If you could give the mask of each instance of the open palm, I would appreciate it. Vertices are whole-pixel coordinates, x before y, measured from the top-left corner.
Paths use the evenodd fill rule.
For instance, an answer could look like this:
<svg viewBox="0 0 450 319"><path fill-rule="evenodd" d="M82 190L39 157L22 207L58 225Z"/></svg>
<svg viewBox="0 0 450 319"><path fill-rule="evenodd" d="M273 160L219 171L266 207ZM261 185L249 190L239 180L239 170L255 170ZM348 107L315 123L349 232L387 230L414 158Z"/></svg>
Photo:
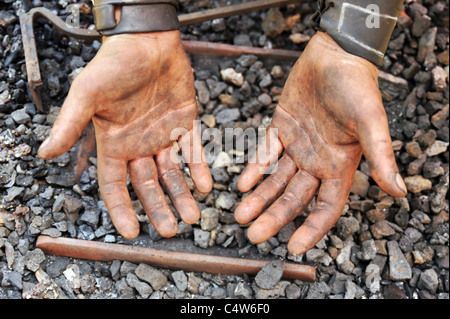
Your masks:
<svg viewBox="0 0 450 319"><path fill-rule="evenodd" d="M247 223L257 218L248 231L248 238L255 243L263 242L273 236L283 227L295 219L317 194L317 201L314 209L303 224L293 235L288 246L290 253L300 254L312 248L334 225L341 215L349 194L354 175L363 153L369 165L373 179L389 194L400 197L406 195L406 189L396 166L387 120L378 86L378 71L374 65L361 58L345 53L328 35L319 32L312 39L293 69L287 82L267 136L279 136L275 143L269 143L270 138L266 138L252 163L247 166L237 185L242 192L249 192L263 176L265 170L284 153L278 164L278 169L259 185L238 207L235 213L236 220L241 223Z"/></svg>
<svg viewBox="0 0 450 319"><path fill-rule="evenodd" d="M94 123L97 145L99 186L102 198L118 231L126 238L135 238L139 233L139 224L132 206L126 183L128 173L134 189L150 220L158 232L166 238L177 234L177 222L165 199L163 187L168 194L183 221L190 224L195 223L200 217L199 209L189 190L177 161L178 147L190 169L192 179L200 192L209 192L212 187L212 179L203 154L198 128L194 122L197 118L197 107L192 70L188 58L183 49L178 31L145 34L122 35L106 38L98 54L75 80L49 137L40 148L38 155L46 160L60 155L72 147L90 120Z"/></svg>

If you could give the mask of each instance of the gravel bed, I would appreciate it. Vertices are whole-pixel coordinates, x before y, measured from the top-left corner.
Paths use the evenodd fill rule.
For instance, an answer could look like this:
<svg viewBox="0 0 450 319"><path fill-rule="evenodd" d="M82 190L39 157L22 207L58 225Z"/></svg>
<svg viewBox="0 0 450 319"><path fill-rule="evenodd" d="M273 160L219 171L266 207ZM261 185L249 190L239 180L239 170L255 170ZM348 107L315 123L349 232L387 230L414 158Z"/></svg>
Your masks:
<svg viewBox="0 0 450 319"><path fill-rule="evenodd" d="M237 191L236 182L244 166L240 161L248 155L246 151L230 150L208 155L215 184L211 194L201 195L195 191L186 169L185 175L201 210L201 220L195 225L186 225L180 220L176 240L185 241L200 250L225 248L244 258L254 255L274 261L255 276L233 276L170 270L124 261L100 262L45 255L35 244L38 236L67 237L114 243L126 243L113 226L98 191L96 157L89 158L89 167L75 186L65 176L73 164L76 148L52 161L42 161L36 156L39 145L49 133L73 79L93 57L100 46L100 42L88 43L60 36L46 21L36 23L36 36L44 85L43 100L49 111L43 114L37 111L29 95L17 10L23 1L3 0L0 5L0 299L42 298L125 299L185 299L192 298L223 299L227 298L250 299L282 298L289 299L449 299L449 205L447 196L449 185L449 89L449 0L406 0L405 9L394 32L380 75L380 87L388 116L396 159L409 191L405 198L395 199L381 190L371 178L366 161L361 160L347 204L339 221L313 249L298 257L287 253L287 243L291 235L303 221L314 204L267 242L253 246L246 238L247 226L237 225L232 212L245 195ZM268 60L249 55L236 58L211 58L192 56L200 117L203 131L231 128L267 128L293 62ZM303 50L313 33L308 22L314 7L314 2L214 21L181 28L183 39L209 41L270 48ZM316 265L318 275L315 283L281 279L280 271L283 261ZM149 223L130 184L128 186L143 232L134 245L164 245L164 241ZM225 5L225 1L186 1L181 1L183 13ZM62 16L68 3L89 1L32 1L24 1L28 7L46 6ZM91 15L81 15L82 26L92 24Z"/></svg>

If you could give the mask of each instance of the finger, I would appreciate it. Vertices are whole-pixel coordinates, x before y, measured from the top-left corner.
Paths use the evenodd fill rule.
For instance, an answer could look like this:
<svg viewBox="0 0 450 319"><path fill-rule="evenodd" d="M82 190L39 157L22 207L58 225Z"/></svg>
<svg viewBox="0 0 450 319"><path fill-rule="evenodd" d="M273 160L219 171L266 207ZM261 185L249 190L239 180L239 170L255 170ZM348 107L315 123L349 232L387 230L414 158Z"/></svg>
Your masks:
<svg viewBox="0 0 450 319"><path fill-rule="evenodd" d="M138 220L132 206L128 190L126 186L127 176L127 167L126 162L121 160L99 156L97 165L98 169L98 181L101 195L106 207L108 210L113 223L120 234L125 238L132 239L138 236L140 228Z"/></svg>
<svg viewBox="0 0 450 319"><path fill-rule="evenodd" d="M332 228L340 217L342 213L350 191L351 181L347 181L336 179L322 181L315 207L303 224L293 235L290 240L288 246L289 252L293 254L301 254L312 248L321 240L328 230Z"/></svg>
<svg viewBox="0 0 450 319"><path fill-rule="evenodd" d="M74 82L70 90L67 98L63 105L50 133L49 137L44 141L38 151L38 156L43 159L47 160L61 155L70 149L77 141L94 114L93 101L91 91L84 88L77 78Z"/></svg>
<svg viewBox="0 0 450 319"><path fill-rule="evenodd" d="M191 177L197 189L201 193L208 193L212 190L213 182L210 170L207 162L205 153L202 145L198 123L198 121L194 121L193 129L180 138L179 144L182 151L182 155L187 163L190 170Z"/></svg>
<svg viewBox="0 0 450 319"><path fill-rule="evenodd" d="M295 163L288 155L284 155L279 162L277 171L268 177L247 197L239 204L235 211L235 218L238 223L242 224L246 224L261 214L263 210L272 204L283 192L290 181L297 171L297 167Z"/></svg>
<svg viewBox="0 0 450 319"><path fill-rule="evenodd" d="M263 141L255 154L249 162L239 179L237 186L240 191L245 193L252 189L275 161L279 158L283 150L283 146L273 128L269 128Z"/></svg>
<svg viewBox="0 0 450 319"><path fill-rule="evenodd" d="M134 189L150 221L161 236L169 238L176 235L178 229L177 222L172 212L169 207L162 189L158 181L158 174L155 162L152 157L146 157L131 161L129 164L130 179Z"/></svg>
<svg viewBox="0 0 450 319"><path fill-rule="evenodd" d="M158 168L159 178L161 184L169 196L175 208L183 221L187 224L194 224L200 219L200 212L197 204L193 198L185 179L179 167L178 162L174 162L171 158L175 158L173 153L176 151L171 147L159 153L156 157L156 163Z"/></svg>
<svg viewBox="0 0 450 319"><path fill-rule="evenodd" d="M362 149L370 169L371 175L375 182L385 191L391 195L397 197L402 197L406 195L407 191L405 184L399 173L395 160L386 114L382 104L368 114L362 115L365 117L360 122L361 124L359 128L360 141Z"/></svg>
<svg viewBox="0 0 450 319"><path fill-rule="evenodd" d="M254 243L260 243L267 240L279 232L279 230L285 226L293 220L300 214L302 210L306 208L315 195L321 181L304 171L297 172L288 185L284 194L261 215L251 226L248 231L247 235L250 241Z"/></svg>

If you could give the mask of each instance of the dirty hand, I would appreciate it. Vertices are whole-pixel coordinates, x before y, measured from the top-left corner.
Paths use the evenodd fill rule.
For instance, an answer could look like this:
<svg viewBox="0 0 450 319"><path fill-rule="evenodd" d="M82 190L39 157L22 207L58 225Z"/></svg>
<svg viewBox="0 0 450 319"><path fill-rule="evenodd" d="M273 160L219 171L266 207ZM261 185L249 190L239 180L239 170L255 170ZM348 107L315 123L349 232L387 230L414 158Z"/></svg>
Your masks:
<svg viewBox="0 0 450 319"><path fill-rule="evenodd" d="M208 193L212 187L212 179L204 156L197 124L197 107L192 70L178 31L141 34L127 34L105 38L102 46L97 55L75 80L48 139L40 147L38 154L42 159L51 159L69 150L80 136L88 122L93 119L97 143L97 161L99 186L102 198L118 231L126 238L135 238L139 233L139 223L132 206L127 186L127 172L130 177L134 190L154 227L162 236L171 237L177 233L177 222L165 198L163 187L183 221L189 224L195 223L200 217L199 209L190 192L179 166L176 147L181 149L182 156L189 166L192 179L199 192Z"/></svg>
<svg viewBox="0 0 450 319"><path fill-rule="evenodd" d="M248 229L248 238L255 243L260 243L275 235L280 229L295 219L317 194L316 204L304 223L292 236L287 247L292 254L301 254L312 248L334 225L341 215L349 194L354 174L363 153L370 168L372 178L385 191L393 196L400 197L406 195L406 188L396 165L386 116L378 86L378 70L374 65L363 59L345 52L327 34L318 32L313 38L292 70L264 142L260 146L253 161L247 166L238 182L238 189L243 192L248 192L255 186L269 166L285 152L278 164L276 171L266 178L236 209L235 218L239 223L246 224L257 218Z"/></svg>

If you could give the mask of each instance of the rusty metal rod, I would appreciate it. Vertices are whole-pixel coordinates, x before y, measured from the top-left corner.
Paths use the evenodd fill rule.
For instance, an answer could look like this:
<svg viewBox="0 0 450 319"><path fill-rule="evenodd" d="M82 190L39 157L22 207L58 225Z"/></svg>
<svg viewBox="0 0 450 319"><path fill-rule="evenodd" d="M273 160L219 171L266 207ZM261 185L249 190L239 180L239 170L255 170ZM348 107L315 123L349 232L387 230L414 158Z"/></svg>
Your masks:
<svg viewBox="0 0 450 319"><path fill-rule="evenodd" d="M44 85L43 84L40 72L38 54L35 41L35 37L34 33L33 26L34 15L20 14L19 15L23 45L26 65L27 75L28 82L32 96L38 110L43 111L40 88Z"/></svg>
<svg viewBox="0 0 450 319"><path fill-rule="evenodd" d="M211 21L215 19L222 18L230 17L231 16L249 13L256 11L260 11L272 8L290 4L298 4L306 0L258 0L249 2L233 5L212 9L201 11L196 12L188 14L183 14L179 16L180 23L182 26L199 23L207 21Z"/></svg>
<svg viewBox="0 0 450 319"><path fill-rule="evenodd" d="M46 254L98 261L110 262L116 260L127 261L137 263L143 263L155 266L172 269L178 269L195 272L206 272L216 274L243 275L243 274L256 275L269 261L252 260L218 256L188 253L154 249L145 247L106 243L68 238L54 238L46 236L39 236L35 247L40 249ZM283 278L292 280L297 279L307 281L315 281L316 277L316 269L312 266L290 263L284 263L284 269Z"/></svg>
<svg viewBox="0 0 450 319"><path fill-rule="evenodd" d="M280 59L297 60L302 53L298 51L279 49L267 49L256 47L239 46L213 42L183 40L183 46L186 52L196 55L223 56L233 57L245 54L251 54L268 58Z"/></svg>

